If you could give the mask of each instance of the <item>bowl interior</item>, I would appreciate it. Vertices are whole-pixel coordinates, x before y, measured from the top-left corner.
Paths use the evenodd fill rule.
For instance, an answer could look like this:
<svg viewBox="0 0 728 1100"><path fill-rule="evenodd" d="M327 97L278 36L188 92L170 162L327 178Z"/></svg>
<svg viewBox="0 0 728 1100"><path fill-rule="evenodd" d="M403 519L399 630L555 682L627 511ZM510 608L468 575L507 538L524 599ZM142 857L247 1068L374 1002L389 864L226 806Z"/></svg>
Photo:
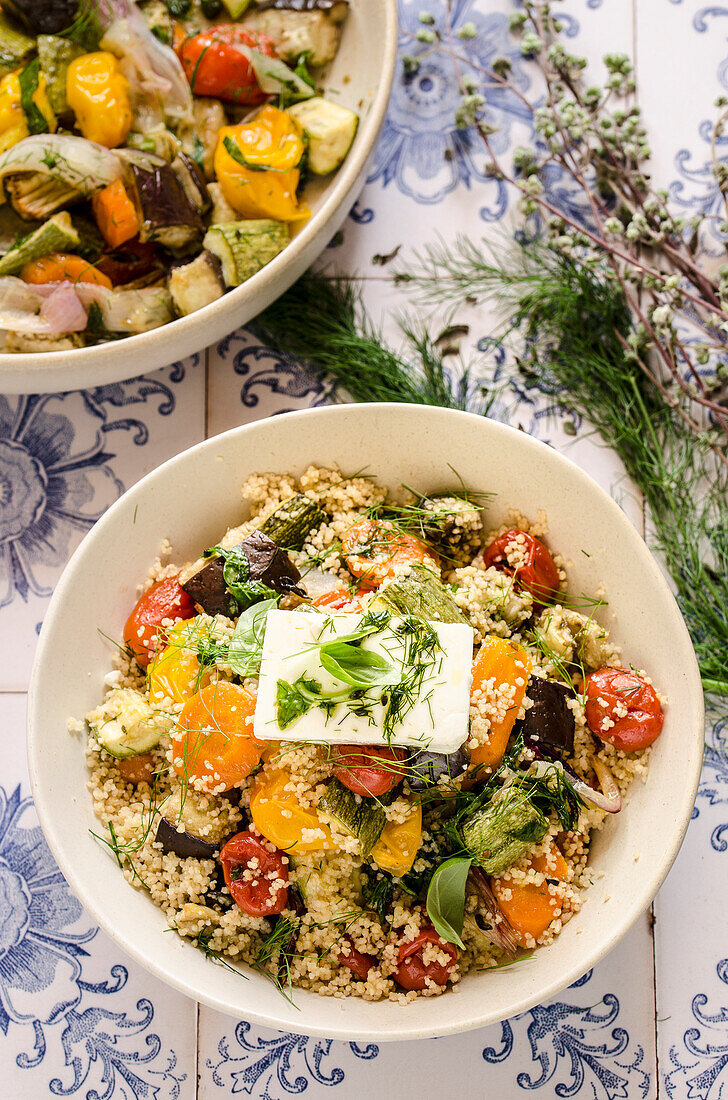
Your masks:
<svg viewBox="0 0 728 1100"><path fill-rule="evenodd" d="M613 946L650 902L675 857L690 816L703 755L702 694L694 656L681 616L651 555L620 509L575 465L522 433L469 414L415 406L373 405L332 407L279 416L211 439L165 463L122 497L83 540L56 589L41 634L29 698L29 759L36 807L53 852L73 891L119 945L162 979L215 1008L282 1029L346 1039L416 1038L466 1030L514 1015L573 982ZM497 493L487 517L498 523L512 505L533 518L541 508L547 510L550 543L568 560L571 591L591 593L603 583L609 605L603 619L634 665L644 667L670 699L664 730L653 750L648 782L635 784L625 809L596 836L590 861L598 877L582 909L553 944L523 964L465 978L457 993L408 1005L332 999L296 990L293 1009L262 976L249 972L248 981L210 963L190 945L164 931L166 919L143 893L131 889L106 851L88 833L97 826L87 791L83 743L66 732L66 722L98 703L113 651L102 635L119 638L138 584L167 536L180 563L195 556L243 516L239 486L251 471L302 471L311 463L338 463L345 473L365 469L395 490L401 482L432 492L453 484L453 468L469 487Z"/></svg>
<svg viewBox="0 0 728 1100"><path fill-rule="evenodd" d="M367 164L385 114L394 71L397 42L397 0L351 0L337 55L323 76L323 91L331 99L358 112L360 119L354 142L341 168L331 176L310 180L305 189L305 196L313 216L294 230L288 247L254 276L207 307L155 330L95 347L43 353L4 354L0 349L0 393L54 392L118 381L145 373L205 348L252 318L289 287L325 247L343 221L364 180Z"/></svg>

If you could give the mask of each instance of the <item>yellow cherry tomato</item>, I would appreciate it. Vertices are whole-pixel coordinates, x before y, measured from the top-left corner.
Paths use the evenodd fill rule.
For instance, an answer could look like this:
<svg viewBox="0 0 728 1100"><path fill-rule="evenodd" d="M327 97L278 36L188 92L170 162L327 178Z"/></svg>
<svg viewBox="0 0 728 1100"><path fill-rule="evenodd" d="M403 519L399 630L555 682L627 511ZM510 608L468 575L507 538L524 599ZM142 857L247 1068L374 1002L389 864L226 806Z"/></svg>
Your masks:
<svg viewBox="0 0 728 1100"><path fill-rule="evenodd" d="M413 801L408 815L403 823L387 822L371 854L371 858L381 869L399 877L404 876L411 869L422 840L422 811L420 801Z"/></svg>
<svg viewBox="0 0 728 1100"><path fill-rule="evenodd" d="M122 71L118 59L109 52L101 51L83 55L71 62L67 73L66 92L68 102L76 117L76 125L84 137L108 148L114 148L123 144L131 128L132 114L128 82Z"/></svg>
<svg viewBox="0 0 728 1100"><path fill-rule="evenodd" d="M301 852L331 850L338 850L339 846L334 840L328 825L321 820L315 810L301 807L294 792L284 790L290 780L290 775L285 769L268 765L255 777L251 791L250 812L255 826L265 838L282 850L292 850ZM304 838L304 830L315 830L317 835Z"/></svg>
<svg viewBox="0 0 728 1100"><path fill-rule="evenodd" d="M149 689L149 699L152 706L160 706L166 699L176 703L184 703L202 687L199 662L195 651L189 646L194 634L194 620L190 622L178 622L168 633L165 648L156 655L148 669Z"/></svg>
<svg viewBox="0 0 728 1100"><path fill-rule="evenodd" d="M248 219L269 218L287 222L309 218L310 210L305 204L299 204L296 196L304 147L301 130L297 122L287 113L271 106L265 106L252 120L233 126L220 128L214 158L214 170L225 199L239 215Z"/></svg>
<svg viewBox="0 0 728 1100"><path fill-rule="evenodd" d="M0 80L0 152L4 151L30 135L26 116L21 103L20 70L8 74ZM31 97L32 102L43 117L50 133L56 131L56 119L47 97L47 84L45 74L39 73L37 86Z"/></svg>

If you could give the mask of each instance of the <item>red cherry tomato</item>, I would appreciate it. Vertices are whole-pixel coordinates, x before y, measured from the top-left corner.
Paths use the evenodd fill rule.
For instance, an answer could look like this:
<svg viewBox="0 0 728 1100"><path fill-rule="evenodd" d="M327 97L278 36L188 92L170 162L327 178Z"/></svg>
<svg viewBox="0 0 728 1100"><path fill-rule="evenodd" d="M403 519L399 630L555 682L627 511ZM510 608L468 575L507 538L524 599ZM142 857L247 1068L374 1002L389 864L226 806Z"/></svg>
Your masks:
<svg viewBox="0 0 728 1100"><path fill-rule="evenodd" d="M141 242L137 239L132 239L119 248L103 254L95 264L96 268L108 277L114 286L121 286L150 274L157 266L161 267L158 260L156 246L151 242Z"/></svg>
<svg viewBox="0 0 728 1100"><path fill-rule="evenodd" d="M192 92L199 96L209 96L240 105L254 106L264 102L267 94L260 88L253 69L244 53L238 49L239 45L250 47L269 57L277 57L271 38L236 24L219 24L201 33L184 39L176 49Z"/></svg>
<svg viewBox="0 0 728 1100"><path fill-rule="evenodd" d="M600 739L625 752L631 752L646 748L655 741L662 729L664 716L658 696L650 684L640 677L628 670L608 666L591 673L586 679L584 687L586 698L585 710L587 723L592 732Z"/></svg>
<svg viewBox="0 0 728 1100"><path fill-rule="evenodd" d="M220 853L225 882L233 899L240 909L249 915L264 917L281 913L288 905L288 871L280 851L250 831L244 831L234 836L225 844Z"/></svg>
<svg viewBox="0 0 728 1100"><path fill-rule="evenodd" d="M354 793L364 797L378 797L390 791L402 780L405 771L397 765L405 757L404 750L373 746L339 745L334 747L335 766L333 774L341 783Z"/></svg>
<svg viewBox="0 0 728 1100"><path fill-rule="evenodd" d="M458 957L456 947L441 938L433 927L425 927L414 940L401 943L399 949L399 965L394 974L395 981L405 990L422 990L426 988L426 978L443 987L450 977ZM436 962L425 963L423 959L424 948L430 943L435 944L451 958L447 964Z"/></svg>
<svg viewBox="0 0 728 1100"><path fill-rule="evenodd" d="M343 950L335 951L334 954L340 964L347 966L358 979L362 981L366 980L370 970L376 965L376 959L372 956L358 951L353 945L349 937L347 935L344 939L348 946L348 954L345 954Z"/></svg>
<svg viewBox="0 0 728 1100"><path fill-rule="evenodd" d="M486 568L492 566L513 577L517 585L529 591L538 605L544 605L554 598L559 589L559 574L551 554L545 545L538 538L517 529L510 529L499 536L485 549L483 558Z"/></svg>
<svg viewBox="0 0 728 1100"><path fill-rule="evenodd" d="M156 652L164 647L165 642L158 629L165 619L176 620L180 619L184 620L194 617L196 613L194 602L180 586L177 576L173 575L157 582L141 596L128 618L124 628L124 641L135 657L141 667L145 668Z"/></svg>

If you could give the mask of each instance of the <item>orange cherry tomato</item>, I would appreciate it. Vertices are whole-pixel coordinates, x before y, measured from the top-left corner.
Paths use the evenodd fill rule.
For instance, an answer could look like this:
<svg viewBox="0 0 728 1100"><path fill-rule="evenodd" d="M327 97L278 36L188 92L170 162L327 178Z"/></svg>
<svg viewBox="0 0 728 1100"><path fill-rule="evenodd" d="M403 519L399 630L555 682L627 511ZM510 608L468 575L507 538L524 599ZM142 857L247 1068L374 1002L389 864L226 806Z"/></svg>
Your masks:
<svg viewBox="0 0 728 1100"><path fill-rule="evenodd" d="M124 641L142 668L146 668L155 653L162 650L166 643L159 628L164 620L188 620L196 615L195 604L181 587L176 574L157 582L140 597L126 622L124 629Z"/></svg>
<svg viewBox="0 0 728 1100"><path fill-rule="evenodd" d="M484 551L483 560L486 567L494 566L500 571L512 576L517 586L526 589L534 598L535 606L542 606L552 601L558 591L560 582L558 571L551 554L543 542L531 535L518 529L512 529L505 532L493 541Z"/></svg>
<svg viewBox="0 0 728 1100"><path fill-rule="evenodd" d="M378 797L390 791L403 779L405 772L400 763L406 757L403 750L376 746L338 745L333 747L334 765L333 774L341 783L354 793L363 797Z"/></svg>
<svg viewBox="0 0 728 1100"><path fill-rule="evenodd" d="M283 854L271 844L248 830L234 835L222 848L220 856L225 882L233 899L239 908L248 915L265 917L281 913L288 905L288 870L283 861Z"/></svg>
<svg viewBox="0 0 728 1100"><path fill-rule="evenodd" d="M172 736L174 755L173 768L183 779L196 781L196 785L209 793L217 793L230 788L248 776L260 760L261 747L252 735L252 721L255 708L255 699L244 687L220 680L203 688L184 705Z"/></svg>
<svg viewBox="0 0 728 1100"><path fill-rule="evenodd" d="M661 732L664 720L664 714L658 697L652 686L642 678L628 670L607 666L592 673L586 678L585 685L586 702L585 707L587 724L593 733L602 741L611 744L619 750L626 752L641 750L653 743Z"/></svg>
<svg viewBox="0 0 728 1100"><path fill-rule="evenodd" d="M501 909L513 928L516 940L523 947L533 946L532 940L537 941L561 911L561 900L551 892L548 879L566 881L568 874L568 867L562 855L554 845L549 852L531 858L530 867L548 877L539 885L532 883L522 885L513 881L508 872L491 880L492 887Z"/></svg>
<svg viewBox="0 0 728 1100"><path fill-rule="evenodd" d="M384 520L364 519L358 521L349 527L342 538L342 554L351 573L361 579L363 588L376 588L384 581L396 575L399 567L418 562L426 564L439 571L440 565L436 554L420 540L402 531L395 524Z"/></svg>
<svg viewBox="0 0 728 1100"><path fill-rule="evenodd" d="M396 982L405 990L422 990L426 988L428 979L443 987L450 977L457 961L458 955L456 947L443 939L432 927L428 926L420 931L413 941L402 942L399 947L398 967L393 976ZM423 962L423 949L430 943L435 944L448 955L450 961L446 964L438 962Z"/></svg>

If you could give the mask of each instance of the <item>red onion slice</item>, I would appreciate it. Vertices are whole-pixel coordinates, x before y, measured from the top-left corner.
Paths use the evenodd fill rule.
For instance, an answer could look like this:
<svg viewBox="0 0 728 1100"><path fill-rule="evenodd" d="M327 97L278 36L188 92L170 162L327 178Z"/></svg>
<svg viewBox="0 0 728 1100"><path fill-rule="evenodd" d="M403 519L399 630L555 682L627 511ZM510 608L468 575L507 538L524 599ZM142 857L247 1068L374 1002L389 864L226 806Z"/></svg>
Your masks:
<svg viewBox="0 0 728 1100"><path fill-rule="evenodd" d="M486 874L481 868L471 867L468 877L470 884L478 893L492 925L491 929L483 929L478 926L482 936L512 958L516 956L519 946L515 938L514 930L499 905Z"/></svg>

